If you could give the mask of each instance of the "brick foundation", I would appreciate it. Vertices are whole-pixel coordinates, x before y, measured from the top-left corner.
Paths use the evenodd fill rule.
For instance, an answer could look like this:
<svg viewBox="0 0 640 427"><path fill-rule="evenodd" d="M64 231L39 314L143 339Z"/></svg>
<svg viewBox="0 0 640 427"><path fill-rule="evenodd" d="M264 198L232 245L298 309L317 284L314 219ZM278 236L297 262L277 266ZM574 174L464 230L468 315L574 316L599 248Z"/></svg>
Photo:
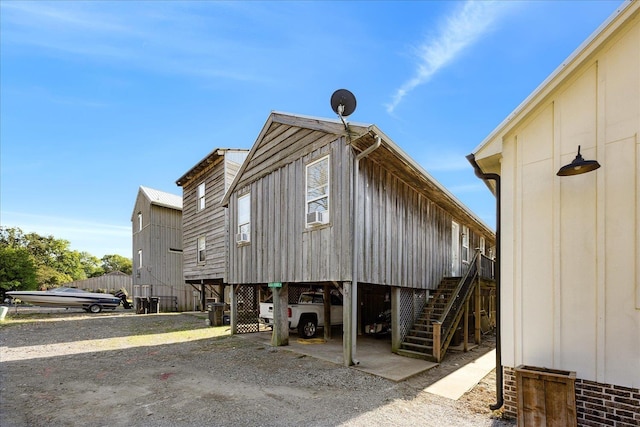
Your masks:
<svg viewBox="0 0 640 427"><path fill-rule="evenodd" d="M636 427L640 425L640 389L631 388L608 384L604 384L577 378L575 383L577 418L577 426L594 427L606 426L617 427ZM517 401L515 368L503 367L503 383L504 397L503 416L510 418L517 418Z"/></svg>

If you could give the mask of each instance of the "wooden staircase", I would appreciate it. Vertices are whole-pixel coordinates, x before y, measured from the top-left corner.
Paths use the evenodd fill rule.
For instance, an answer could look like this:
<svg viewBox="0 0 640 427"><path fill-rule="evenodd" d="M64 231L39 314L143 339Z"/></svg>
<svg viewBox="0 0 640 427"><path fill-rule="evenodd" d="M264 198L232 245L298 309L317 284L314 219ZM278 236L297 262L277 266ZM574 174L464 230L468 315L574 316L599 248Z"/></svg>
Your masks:
<svg viewBox="0 0 640 427"><path fill-rule="evenodd" d="M421 315L416 320L413 326L408 332L397 353L402 356L417 358L439 362L439 360L434 360L433 343L434 339L433 334L433 323L438 321L444 313L445 309L452 299L462 277L445 277L439 285L434 295L425 306Z"/></svg>

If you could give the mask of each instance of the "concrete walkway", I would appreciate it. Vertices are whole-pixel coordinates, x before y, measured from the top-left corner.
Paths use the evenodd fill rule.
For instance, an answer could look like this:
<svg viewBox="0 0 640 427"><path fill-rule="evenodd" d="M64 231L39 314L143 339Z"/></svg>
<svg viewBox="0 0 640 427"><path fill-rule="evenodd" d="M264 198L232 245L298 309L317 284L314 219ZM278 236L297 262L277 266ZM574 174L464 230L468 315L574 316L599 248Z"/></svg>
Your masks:
<svg viewBox="0 0 640 427"><path fill-rule="evenodd" d="M439 364L419 359L409 358L397 355L390 351L390 342L384 339L380 339L364 336L359 336L357 342L355 359L360 363L351 367L359 370L394 381L399 382L438 366ZM426 391L433 394L456 400L476 385L483 378L495 368L495 350L492 350L470 363L462 367L428 387ZM310 340L298 339L296 335L291 335L288 345L279 348L338 364L343 364L343 352L341 335L328 341L318 338ZM270 345L271 331L244 335L248 338L255 339L266 345Z"/></svg>
<svg viewBox="0 0 640 427"><path fill-rule="evenodd" d="M473 388L481 380L495 368L496 358L495 348L474 361L465 365L428 387L425 391L450 399L457 400L465 393Z"/></svg>

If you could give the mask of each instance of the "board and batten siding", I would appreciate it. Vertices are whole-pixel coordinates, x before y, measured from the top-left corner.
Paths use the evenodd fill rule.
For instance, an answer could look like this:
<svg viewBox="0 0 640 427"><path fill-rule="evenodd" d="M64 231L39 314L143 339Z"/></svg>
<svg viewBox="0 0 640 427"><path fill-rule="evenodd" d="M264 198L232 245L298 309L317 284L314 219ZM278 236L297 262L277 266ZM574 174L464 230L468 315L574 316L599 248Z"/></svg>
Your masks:
<svg viewBox="0 0 640 427"><path fill-rule="evenodd" d="M165 285L174 286L183 284L181 268L182 264L179 259L182 255L169 249L182 249L181 222L181 211L144 202L146 198L140 197L134 213L133 225L134 231L132 239L133 243L133 285ZM142 212L143 220L143 230L138 231L137 213ZM142 265L139 264L138 253L142 249Z"/></svg>
<svg viewBox="0 0 640 427"><path fill-rule="evenodd" d="M213 162L183 185L183 257L184 280L210 280L219 279L224 280L226 273L226 214L226 209L220 206L220 202L224 194L226 187L224 156L220 156ZM198 263L197 256L197 245L199 236L205 236L206 255L204 263ZM197 188L203 181L205 185L205 208L197 211Z"/></svg>
<svg viewBox="0 0 640 427"><path fill-rule="evenodd" d="M247 170L240 179L244 181L266 170L271 172L248 184L237 186L238 190L231 195L229 205L230 240L229 261L229 283L307 282L348 280L351 260L351 246L349 226L350 182L349 168L341 166L350 162L350 149L342 138L336 139L327 145L327 134L320 132L305 133L303 137L282 150L280 156L271 155L261 157L263 163L255 163L257 170ZM305 207L306 200L305 183L306 165L327 155L330 157L330 222L326 226L306 228ZM235 241L237 226L237 199L251 192L251 240L249 244L238 245ZM267 147L263 153L274 152ZM276 145L280 141L276 139L272 143ZM314 134L318 139L308 138ZM291 145L298 145L297 149Z"/></svg>
<svg viewBox="0 0 640 427"><path fill-rule="evenodd" d="M307 282L352 281L352 175L355 152L342 135L275 123L269 127L229 197L229 283ZM451 214L380 164L365 158L361 163L358 194L359 212L356 218L359 229L359 282L434 290L443 277L451 274L452 244L451 220L470 227L470 255L479 242L480 234L470 219ZM306 227L305 210L305 194L306 165L327 155L330 159L330 223L317 227ZM250 243L237 245L235 238L237 231L237 200L250 192L251 208ZM484 235L488 246L494 244L494 235Z"/></svg>

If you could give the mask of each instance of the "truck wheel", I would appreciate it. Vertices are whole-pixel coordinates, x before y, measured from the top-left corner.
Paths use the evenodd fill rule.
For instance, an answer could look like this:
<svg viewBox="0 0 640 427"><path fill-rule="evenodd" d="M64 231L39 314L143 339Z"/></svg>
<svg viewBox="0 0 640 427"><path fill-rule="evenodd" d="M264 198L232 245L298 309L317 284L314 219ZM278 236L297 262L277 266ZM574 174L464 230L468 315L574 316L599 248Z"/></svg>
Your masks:
<svg viewBox="0 0 640 427"><path fill-rule="evenodd" d="M298 334L302 337L306 339L312 338L316 335L317 329L317 323L315 319L309 316L305 316L300 320L300 324L298 326Z"/></svg>

